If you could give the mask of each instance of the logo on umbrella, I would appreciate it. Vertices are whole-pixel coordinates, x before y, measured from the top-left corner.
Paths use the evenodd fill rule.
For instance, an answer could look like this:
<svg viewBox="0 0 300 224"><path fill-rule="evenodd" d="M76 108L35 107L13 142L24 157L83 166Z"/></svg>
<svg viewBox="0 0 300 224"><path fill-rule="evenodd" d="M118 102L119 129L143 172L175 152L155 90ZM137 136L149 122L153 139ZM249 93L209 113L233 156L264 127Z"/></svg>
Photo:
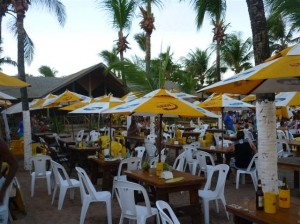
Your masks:
<svg viewBox="0 0 300 224"><path fill-rule="evenodd" d="M170 103L158 103L156 107L163 110L176 110L178 107L176 104Z"/></svg>

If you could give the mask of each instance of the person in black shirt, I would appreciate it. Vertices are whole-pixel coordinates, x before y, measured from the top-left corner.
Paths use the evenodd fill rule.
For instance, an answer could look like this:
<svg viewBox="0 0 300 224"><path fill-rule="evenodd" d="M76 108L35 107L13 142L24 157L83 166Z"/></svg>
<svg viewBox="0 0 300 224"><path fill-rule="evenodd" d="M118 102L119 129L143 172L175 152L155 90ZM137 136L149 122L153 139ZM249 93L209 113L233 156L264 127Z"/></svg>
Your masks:
<svg viewBox="0 0 300 224"><path fill-rule="evenodd" d="M252 141L248 139L244 139L244 132L242 131L238 131L237 134L237 139L236 143L231 145L227 148L226 147L225 151L230 151L234 152L234 158L230 163L231 170L234 176L236 176L236 169L246 169L248 166L254 154L256 154L257 150L255 145Z"/></svg>

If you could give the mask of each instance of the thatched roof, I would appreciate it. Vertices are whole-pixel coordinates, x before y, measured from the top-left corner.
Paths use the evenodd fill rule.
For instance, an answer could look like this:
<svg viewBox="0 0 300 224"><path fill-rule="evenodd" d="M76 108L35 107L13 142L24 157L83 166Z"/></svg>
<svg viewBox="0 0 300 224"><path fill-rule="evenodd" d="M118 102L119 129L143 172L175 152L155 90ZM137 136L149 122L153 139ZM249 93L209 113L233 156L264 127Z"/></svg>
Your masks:
<svg viewBox="0 0 300 224"><path fill-rule="evenodd" d="M67 89L85 95L89 95L95 97L106 94L111 93L116 97L120 97L126 94L127 90L125 85L111 72L107 74L105 72L106 66L102 63L100 63L65 77L34 77L32 76L26 77L26 82L30 83L31 87L27 87L28 97L30 99L40 98L45 96L50 93L59 94L63 92ZM20 98L20 89L10 89L6 87L0 87L0 91L4 92L17 98Z"/></svg>

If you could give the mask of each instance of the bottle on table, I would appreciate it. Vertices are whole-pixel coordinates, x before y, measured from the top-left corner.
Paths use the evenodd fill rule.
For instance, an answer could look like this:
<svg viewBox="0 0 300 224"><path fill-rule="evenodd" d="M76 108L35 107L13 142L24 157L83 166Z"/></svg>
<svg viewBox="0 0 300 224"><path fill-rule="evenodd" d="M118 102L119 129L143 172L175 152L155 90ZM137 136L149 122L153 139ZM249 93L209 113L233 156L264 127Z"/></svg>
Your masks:
<svg viewBox="0 0 300 224"><path fill-rule="evenodd" d="M283 177L282 185L279 190L279 207L284 208L290 208L290 190L288 188L286 181L286 177Z"/></svg>
<svg viewBox="0 0 300 224"><path fill-rule="evenodd" d="M264 210L264 193L263 193L261 180L259 179L258 181L258 185L256 193L256 209L259 210Z"/></svg>

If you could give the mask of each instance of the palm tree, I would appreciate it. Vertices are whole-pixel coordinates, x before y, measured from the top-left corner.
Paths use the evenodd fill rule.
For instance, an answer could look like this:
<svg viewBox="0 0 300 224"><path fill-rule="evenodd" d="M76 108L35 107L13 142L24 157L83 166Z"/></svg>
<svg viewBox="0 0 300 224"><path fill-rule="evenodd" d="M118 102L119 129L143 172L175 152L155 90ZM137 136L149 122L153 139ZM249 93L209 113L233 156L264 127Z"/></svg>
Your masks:
<svg viewBox="0 0 300 224"><path fill-rule="evenodd" d="M10 29L12 33L16 36L17 36L17 23L16 16L13 10L13 1L11 0L4 0L0 1L0 41L2 41L2 21L4 16L9 15L13 17L15 19L11 25L10 23ZM32 62L34 53L34 45L32 41L25 30L24 31L24 54L26 62L29 64Z"/></svg>
<svg viewBox="0 0 300 224"><path fill-rule="evenodd" d="M206 74L208 67L210 57L211 53L208 53L208 49L207 49L203 51L198 48L196 48L196 50L189 53L187 57L182 59L185 66L185 69L187 73L191 75L193 81L194 87L192 88L196 89L200 89L204 84L205 78L206 80Z"/></svg>
<svg viewBox="0 0 300 224"><path fill-rule="evenodd" d="M109 13L111 18L112 18L112 24L114 28L118 29L118 33L117 50L120 54L120 60L123 61L124 59L124 52L129 48L128 44L129 44L126 39L128 35L124 36L124 30L130 30L131 25L133 17L134 17L134 12L137 6L136 1L132 0L104 0L106 1L101 2L103 8ZM122 75L122 79L125 84L126 80L124 75Z"/></svg>
<svg viewBox="0 0 300 224"><path fill-rule="evenodd" d="M213 31L214 35L213 38L213 42L216 42L216 63L217 81L221 81L220 52L222 41L223 41L225 36L225 32L229 24L226 25L224 20L226 8L226 0L190 0L190 1L193 6L196 13L196 25L198 30L202 27L204 19L205 14L209 15L212 21L213 27L214 25Z"/></svg>
<svg viewBox="0 0 300 224"><path fill-rule="evenodd" d="M300 20L299 7L300 1L298 0L265 0L266 4L266 5L272 13L273 14L278 16L280 14L282 17L287 19L291 27L297 27L299 30L300 26Z"/></svg>
<svg viewBox="0 0 300 224"><path fill-rule="evenodd" d="M64 6L60 1L56 0L52 0L51 2L43 0L13 0L12 5L14 11L17 15L17 31L18 37L17 35L18 43L18 73L19 77L22 81L26 81L24 61L24 42L25 38L24 23L24 17L29 5L40 4L40 5L44 4L49 10L55 13L57 17L60 24L63 25L65 21L65 10ZM30 158L32 153L31 144L31 132L30 117L28 101L27 88L21 88L21 94L23 114L24 130L24 169L31 169Z"/></svg>
<svg viewBox="0 0 300 224"><path fill-rule="evenodd" d="M241 35L241 33L234 33L228 35L225 40L224 43L221 48L222 55L222 59L235 73L239 73L242 71L252 67L252 64L248 61L250 60L252 56L252 52L250 51L252 46L251 38L245 39L247 40L243 42Z"/></svg>
<svg viewBox="0 0 300 224"><path fill-rule="evenodd" d="M271 52L277 53L288 47L290 44L294 44L300 41L300 37L296 38L293 38L293 34L297 31L296 26L289 26L289 23L287 19L280 14L272 14L267 18L267 22L269 30L269 34L270 46Z"/></svg>
<svg viewBox="0 0 300 224"><path fill-rule="evenodd" d="M161 0L142 0L140 1L146 4L146 10L142 7L140 7L140 10L142 14L143 18L143 19L140 23L140 27L145 31L146 35L146 53L145 57L146 69L146 73L149 74L150 72L151 51L151 35L154 29L155 29L154 22L155 21L154 16L152 12L152 4L153 4L159 7L163 7L161 6L163 5Z"/></svg>
<svg viewBox="0 0 300 224"><path fill-rule="evenodd" d="M45 77L55 77L58 72L57 70L46 65L41 66L38 70L39 72L39 73L43 75Z"/></svg>
<svg viewBox="0 0 300 224"><path fill-rule="evenodd" d="M0 65L1 66L1 65L6 64L14 66L17 66L17 62L13 61L10 57L1 57L0 60ZM1 46L0 47L0 56L3 52L3 50ZM0 66L0 70L1 71L2 71L1 67Z"/></svg>
<svg viewBox="0 0 300 224"><path fill-rule="evenodd" d="M258 162L258 171L259 179L261 179L263 184L263 190L267 192L278 192L278 185L277 181L278 177L277 167L276 136L276 131L275 102L274 104L275 97L275 93L267 93L265 94L256 94L257 99L256 104L256 115L257 119L259 157ZM269 45L268 32L263 0L246 0L251 24L253 43L255 63L256 65L262 62L270 56L270 50Z"/></svg>
<svg viewBox="0 0 300 224"><path fill-rule="evenodd" d="M144 52L146 52L146 34L144 33L139 33L134 35L134 40L137 42L140 49L141 50Z"/></svg>

